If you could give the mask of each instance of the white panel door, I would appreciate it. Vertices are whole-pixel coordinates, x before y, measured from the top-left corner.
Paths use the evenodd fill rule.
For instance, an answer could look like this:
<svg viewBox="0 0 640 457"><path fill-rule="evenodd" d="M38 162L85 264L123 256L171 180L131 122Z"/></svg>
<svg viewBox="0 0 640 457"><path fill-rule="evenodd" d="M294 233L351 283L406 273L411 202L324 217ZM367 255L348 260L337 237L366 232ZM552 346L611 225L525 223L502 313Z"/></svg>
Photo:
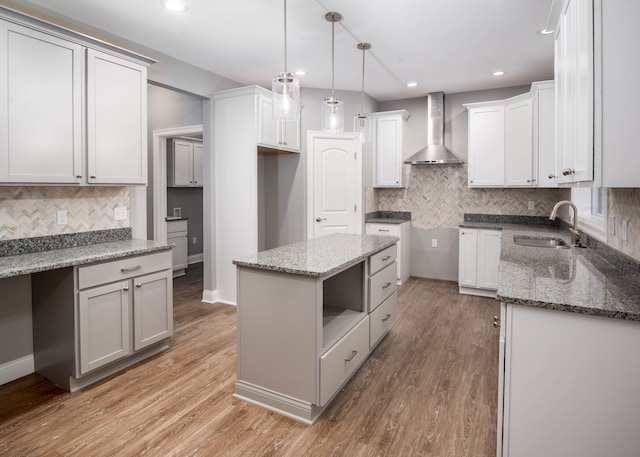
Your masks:
<svg viewBox="0 0 640 457"><path fill-rule="evenodd" d="M147 184L147 146L146 99L147 89L146 68L123 59L92 50L87 50L87 141L89 184Z"/></svg>
<svg viewBox="0 0 640 457"><path fill-rule="evenodd" d="M362 191L361 186L361 162L356 151L358 144L352 135L327 136L310 134L310 159L312 169L309 189L310 195L312 221L308 221L313 226L311 239L333 233L362 233L361 208Z"/></svg>
<svg viewBox="0 0 640 457"><path fill-rule="evenodd" d="M0 21L0 182L29 183L79 183L81 179L82 128L82 55L80 46L18 25Z"/></svg>

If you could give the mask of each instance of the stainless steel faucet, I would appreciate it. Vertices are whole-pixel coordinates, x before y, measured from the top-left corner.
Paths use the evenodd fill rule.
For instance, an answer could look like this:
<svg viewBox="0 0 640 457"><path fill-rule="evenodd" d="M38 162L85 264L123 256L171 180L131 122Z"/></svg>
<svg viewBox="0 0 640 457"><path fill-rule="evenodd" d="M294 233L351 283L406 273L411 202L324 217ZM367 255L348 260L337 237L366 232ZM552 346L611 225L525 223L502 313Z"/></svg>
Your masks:
<svg viewBox="0 0 640 457"><path fill-rule="evenodd" d="M569 229L572 235L571 241L574 246L579 246L582 244L580 243L581 233L577 229L578 216L578 212L577 208L573 202L567 200L563 200L556 203L553 209L549 218L551 220L555 220L559 207L566 204L573 208L573 227Z"/></svg>

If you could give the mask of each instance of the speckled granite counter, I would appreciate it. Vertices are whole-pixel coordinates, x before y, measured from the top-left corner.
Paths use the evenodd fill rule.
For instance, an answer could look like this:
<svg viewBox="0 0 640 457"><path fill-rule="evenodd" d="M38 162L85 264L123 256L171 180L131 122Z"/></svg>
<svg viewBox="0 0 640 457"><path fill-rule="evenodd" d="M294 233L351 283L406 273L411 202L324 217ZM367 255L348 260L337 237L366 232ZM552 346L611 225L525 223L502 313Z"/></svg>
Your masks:
<svg viewBox="0 0 640 457"><path fill-rule="evenodd" d="M127 236L130 237L130 229L123 231L107 231L91 232L80 237L76 233L68 236L42 237L22 240L11 243L5 243L5 255L0 257L0 279L90 263L121 258L129 256L172 249L172 245L165 242L161 243L147 240L121 239Z"/></svg>
<svg viewBox="0 0 640 457"><path fill-rule="evenodd" d="M504 224L497 222L464 222L461 226L472 228L490 228L502 230L501 254L500 259L497 298L502 301L520 305L595 315L612 318L640 321L640 267L638 262L593 240L589 241L589 248L558 249L515 245L514 234L537 237L558 237L570 244L570 234L566 228L547 226Z"/></svg>
<svg viewBox="0 0 640 457"><path fill-rule="evenodd" d="M400 224L406 222L411 222L411 212L393 211L377 211L375 212L365 214L365 223L370 223Z"/></svg>
<svg viewBox="0 0 640 457"><path fill-rule="evenodd" d="M234 260L233 263L238 266L316 277L326 276L351 266L384 249L398 242L398 237L370 235L333 234L322 237L260 252L252 256Z"/></svg>

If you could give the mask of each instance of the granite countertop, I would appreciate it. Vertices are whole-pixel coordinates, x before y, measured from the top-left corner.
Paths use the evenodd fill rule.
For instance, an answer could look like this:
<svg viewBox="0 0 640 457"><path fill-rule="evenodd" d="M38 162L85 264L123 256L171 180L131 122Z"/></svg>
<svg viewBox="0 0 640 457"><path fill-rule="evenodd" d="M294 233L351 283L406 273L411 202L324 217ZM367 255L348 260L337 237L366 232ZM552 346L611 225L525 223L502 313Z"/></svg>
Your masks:
<svg viewBox="0 0 640 457"><path fill-rule="evenodd" d="M558 237L570 245L570 234L566 228L503 224L497 296L498 300L520 305L587 314L620 319L640 321L640 282L638 278L638 267L633 265L633 259L627 258L621 262L627 262L627 267L622 267L619 261L605 252L608 248L593 242L586 248L555 249L551 248L522 246L514 244L514 234L537 237ZM494 223L492 228L498 228Z"/></svg>
<svg viewBox="0 0 640 457"><path fill-rule="evenodd" d="M300 242L261 252L251 256L234 260L233 263L238 266L315 277L322 277L327 276L356 264L370 256L396 243L399 238L391 236L340 234L332 234L326 236L306 241Z"/></svg>
<svg viewBox="0 0 640 457"><path fill-rule="evenodd" d="M103 231L80 235L76 234L19 240L6 248L0 259L0 279L96 262L116 259L130 256L160 251L169 250L174 246L165 242L160 242L132 239L119 239L130 235L130 231ZM71 247L65 247L70 243L76 243Z"/></svg>
<svg viewBox="0 0 640 457"><path fill-rule="evenodd" d="M400 224L406 222L411 222L411 212L393 211L377 211L375 212L365 214L365 223L370 223Z"/></svg>

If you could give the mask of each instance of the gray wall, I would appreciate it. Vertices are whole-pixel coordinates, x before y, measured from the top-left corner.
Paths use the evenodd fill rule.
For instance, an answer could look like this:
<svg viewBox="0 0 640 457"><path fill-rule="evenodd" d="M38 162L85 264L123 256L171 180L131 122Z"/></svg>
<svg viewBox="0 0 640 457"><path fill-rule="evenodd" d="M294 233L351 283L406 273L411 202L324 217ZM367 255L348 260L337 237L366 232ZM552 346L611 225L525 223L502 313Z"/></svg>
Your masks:
<svg viewBox="0 0 640 457"><path fill-rule="evenodd" d="M181 216L188 219L187 223L188 229L188 255L191 256L203 253L203 188L199 187L194 188L182 187L169 187L167 190L167 214L171 215L174 207L181 207ZM193 243L193 237L196 237L196 244Z"/></svg>
<svg viewBox="0 0 640 457"><path fill-rule="evenodd" d="M155 130L203 124L202 97L188 94L174 90L149 84L148 89L148 161L149 165L148 176L149 183L146 189L147 201L147 239L153 239L153 179L153 144L152 137ZM203 154L209 154L206 150Z"/></svg>

